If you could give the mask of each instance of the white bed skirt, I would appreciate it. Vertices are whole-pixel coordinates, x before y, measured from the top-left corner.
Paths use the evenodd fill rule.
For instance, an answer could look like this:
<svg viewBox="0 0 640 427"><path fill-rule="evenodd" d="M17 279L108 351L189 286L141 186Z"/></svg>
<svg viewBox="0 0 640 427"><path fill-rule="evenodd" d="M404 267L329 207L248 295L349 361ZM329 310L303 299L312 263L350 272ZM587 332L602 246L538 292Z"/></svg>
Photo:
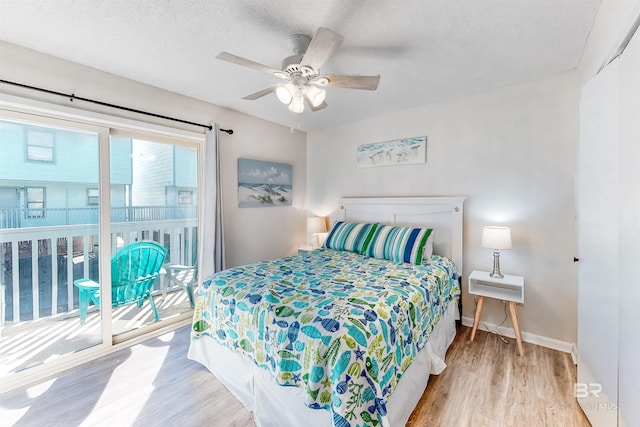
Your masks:
<svg viewBox="0 0 640 427"><path fill-rule="evenodd" d="M278 385L267 371L256 366L250 359L219 344L207 336L191 342L187 357L202 364L217 377L238 400L252 413L257 427L280 427L287 426L328 427L332 426L330 411L309 409L304 403L304 389L296 387L286 387ZM416 358L403 375L387 404L388 417L392 426L404 426L425 390L430 374L440 374L446 367L444 360L446 351L453 340L456 332L455 321L458 316L457 300L453 300L434 329L426 346L421 350Z"/></svg>

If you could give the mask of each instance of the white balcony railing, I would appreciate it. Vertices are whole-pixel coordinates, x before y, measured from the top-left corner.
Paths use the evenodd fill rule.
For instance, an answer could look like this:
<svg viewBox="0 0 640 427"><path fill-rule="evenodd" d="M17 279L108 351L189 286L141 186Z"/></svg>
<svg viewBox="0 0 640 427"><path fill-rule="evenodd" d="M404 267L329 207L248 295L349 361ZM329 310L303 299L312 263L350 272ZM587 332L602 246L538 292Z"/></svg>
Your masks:
<svg viewBox="0 0 640 427"><path fill-rule="evenodd" d="M0 208L0 229L7 229L33 227L43 227L80 224L98 224L99 211L97 207L71 208L44 208L40 209L14 208ZM197 205L181 205L179 206L143 206L111 207L111 221L114 223L144 221L152 221L176 219L193 218L197 217Z"/></svg>
<svg viewBox="0 0 640 427"><path fill-rule="evenodd" d="M77 292L72 281L82 277L98 278L98 250L114 250L136 240L155 240L168 249L166 262L191 265L195 261L197 241L197 218L112 223L111 229L111 241L109 245L98 244L98 225L71 225L4 229L0 231L0 260L2 264L0 282L3 292L0 298L0 327L6 322L14 324L26 320L32 320L71 312L77 309L78 301Z"/></svg>

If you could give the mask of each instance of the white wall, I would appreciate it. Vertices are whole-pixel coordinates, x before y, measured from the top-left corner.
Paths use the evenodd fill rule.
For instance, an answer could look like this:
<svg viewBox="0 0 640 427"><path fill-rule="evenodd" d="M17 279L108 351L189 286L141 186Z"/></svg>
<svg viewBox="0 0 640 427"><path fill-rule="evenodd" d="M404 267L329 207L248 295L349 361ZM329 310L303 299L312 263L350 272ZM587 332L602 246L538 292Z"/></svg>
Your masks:
<svg viewBox="0 0 640 427"><path fill-rule="evenodd" d="M309 133L307 138L309 210L322 214L334 209L340 196L466 196L464 232L465 257L463 315L472 318L475 306L466 289L466 278L473 269L489 270L492 266L492 250L480 247L482 225L501 224L512 226L513 250L501 252L502 272L525 276L525 306L518 309L522 331L573 344L576 339L576 268L573 262L576 249L574 184L578 135L578 89L576 72L569 72L547 79L500 89L483 94L371 118L334 128ZM355 162L357 145L422 135L427 135L427 164L358 169ZM498 324L505 318L503 306L496 301L487 301L483 321Z"/></svg>
<svg viewBox="0 0 640 427"><path fill-rule="evenodd" d="M622 279L619 285L620 306L619 317L619 365L618 369L619 385L619 426L637 426L640 421L640 369L638 369L638 354L640 354L640 340L638 310L640 303L640 271L638 267L638 243L640 239L640 194L638 190L640 179L640 169L638 165L640 158L640 122L638 118L640 114L640 52L640 32L636 34L621 59L621 81L623 89L620 96L621 124L621 135L619 149L620 172L619 176L620 188L619 192L621 196L618 223L620 231L619 244L619 252L620 256L618 277Z"/></svg>
<svg viewBox="0 0 640 427"><path fill-rule="evenodd" d="M617 384L618 426L636 426L640 417L640 371L637 366L638 355L640 348L639 322L637 313L640 302L640 292L638 288L640 273L637 267L640 226L638 219L640 212L640 198L638 194L640 146L637 142L640 135L640 124L638 120L640 105L638 94L640 90L640 33L637 32L620 59L619 66L620 92L612 95L619 97L619 127L620 136L609 141L612 149L618 151L619 171L606 171L617 177L619 184L618 193L620 197L616 204L618 215L608 221L619 229L618 262L610 276L620 278L618 285L618 325L603 325L604 331L617 336L618 348L609 348L587 356L592 358L600 353L607 357L617 354L617 378L595 378L605 384L613 382ZM640 4L638 0L605 1L599 9L578 70L581 86L594 77L599 67L615 48L637 13ZM597 410L587 411L591 421L596 425L603 414L597 414ZM612 285L605 282L598 291L609 292ZM584 334L589 334L588 322L581 321L580 328L585 328ZM578 367L578 376L586 369L594 368L582 365ZM579 354L586 350L578 343ZM600 171L593 171L595 178L599 177ZM596 365L597 370L601 370L602 366ZM588 142L587 138L579 144Z"/></svg>
<svg viewBox="0 0 640 427"><path fill-rule="evenodd" d="M2 79L80 96L201 123L217 122L224 128L232 128L235 133L231 136L221 132L221 158L227 265L233 266L268 258L274 258L295 253L298 244L306 241L306 223L307 213L303 209L306 185L306 156L305 133L291 131L285 127L194 99L166 91L0 41L0 63L2 67ZM237 209L237 158L240 156L292 164L294 193L293 206L285 207ZM192 126L179 124L76 101L72 102L64 98L16 88L0 83L0 92L98 112L196 131L201 129Z"/></svg>
<svg viewBox="0 0 640 427"><path fill-rule="evenodd" d="M306 137L304 133L295 131L291 133L290 129L276 124L226 110L217 116L223 125L234 129L234 134L230 136L222 133L221 165L224 176L223 188L224 200L225 229L227 240L227 266L234 266L262 260L275 258L296 253L298 245L307 241L306 232L307 213L304 207L306 195ZM274 207L238 208L237 179L237 166L239 157L293 164L293 197L292 206L284 207ZM228 238L231 232L232 241Z"/></svg>

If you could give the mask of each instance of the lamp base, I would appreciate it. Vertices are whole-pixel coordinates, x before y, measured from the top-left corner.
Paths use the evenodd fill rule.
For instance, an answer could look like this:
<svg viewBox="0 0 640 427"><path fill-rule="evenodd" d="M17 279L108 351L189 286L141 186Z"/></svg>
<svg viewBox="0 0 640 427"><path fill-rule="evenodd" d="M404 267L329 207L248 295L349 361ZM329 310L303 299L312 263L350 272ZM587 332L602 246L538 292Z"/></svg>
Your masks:
<svg viewBox="0 0 640 427"><path fill-rule="evenodd" d="M499 250L495 249L494 252L494 257L493 270L490 274L490 277L495 278L504 278L504 276L500 271L500 264L499 260L500 254Z"/></svg>

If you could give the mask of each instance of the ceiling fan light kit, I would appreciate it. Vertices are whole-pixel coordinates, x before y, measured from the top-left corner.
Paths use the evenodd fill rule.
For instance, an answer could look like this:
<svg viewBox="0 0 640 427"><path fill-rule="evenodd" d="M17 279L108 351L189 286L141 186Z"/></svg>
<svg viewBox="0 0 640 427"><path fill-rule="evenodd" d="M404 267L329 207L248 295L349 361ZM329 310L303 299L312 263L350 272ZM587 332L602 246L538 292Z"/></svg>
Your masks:
<svg viewBox="0 0 640 427"><path fill-rule="evenodd" d="M325 90L309 84L305 82L296 82L278 86L275 91L276 95L280 102L289 106L290 111L297 113L302 113L304 110L304 101L306 100L310 103L312 107L319 107L324 101L326 97L326 92Z"/></svg>
<svg viewBox="0 0 640 427"><path fill-rule="evenodd" d="M279 101L288 106L289 110L295 113L301 113L305 110L305 101L311 110L315 112L328 106L325 102L326 94L324 87L333 87L366 90L376 90L381 76L345 75L320 75L319 68L332 56L342 43L343 39L339 34L327 28L320 27L312 39L303 34L292 34L287 39L289 47L295 54L284 59L280 70L225 52L218 53L217 58L226 61L268 73L278 78L289 81L287 83L273 86L243 97L247 100L254 100L271 93L275 93Z"/></svg>
<svg viewBox="0 0 640 427"><path fill-rule="evenodd" d="M277 87L276 91L276 95L280 102L286 105L290 104L292 100L295 89L294 85L289 83L289 84L284 85Z"/></svg>
<svg viewBox="0 0 640 427"><path fill-rule="evenodd" d="M304 110L304 98L302 92L298 89L293 96L291 101L288 106L289 110L295 113L302 113Z"/></svg>
<svg viewBox="0 0 640 427"><path fill-rule="evenodd" d="M324 101L326 97L326 90L310 85L309 85L305 87L304 86L303 91L305 95L310 101L313 106L316 107L320 106Z"/></svg>

